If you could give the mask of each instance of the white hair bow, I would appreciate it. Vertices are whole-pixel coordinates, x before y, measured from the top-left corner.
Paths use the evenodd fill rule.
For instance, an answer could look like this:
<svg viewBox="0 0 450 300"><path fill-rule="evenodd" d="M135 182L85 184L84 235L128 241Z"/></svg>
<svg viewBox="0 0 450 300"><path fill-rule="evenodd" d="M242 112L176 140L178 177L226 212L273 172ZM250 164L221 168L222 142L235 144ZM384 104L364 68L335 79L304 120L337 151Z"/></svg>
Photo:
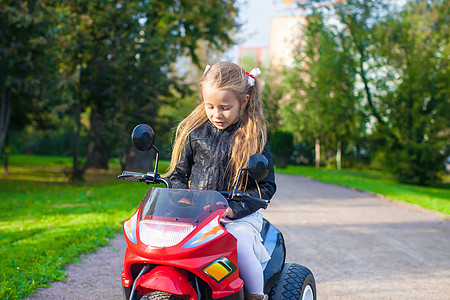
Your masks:
<svg viewBox="0 0 450 300"><path fill-rule="evenodd" d="M209 65L208 64L205 68L204 72L202 73L204 74L212 67Z"/></svg>
<svg viewBox="0 0 450 300"><path fill-rule="evenodd" d="M249 74L247 71L248 79L247 77L247 82L249 86L253 86L255 85L255 81L254 77L256 77L260 75L261 74L261 70L259 68L255 68L251 70Z"/></svg>

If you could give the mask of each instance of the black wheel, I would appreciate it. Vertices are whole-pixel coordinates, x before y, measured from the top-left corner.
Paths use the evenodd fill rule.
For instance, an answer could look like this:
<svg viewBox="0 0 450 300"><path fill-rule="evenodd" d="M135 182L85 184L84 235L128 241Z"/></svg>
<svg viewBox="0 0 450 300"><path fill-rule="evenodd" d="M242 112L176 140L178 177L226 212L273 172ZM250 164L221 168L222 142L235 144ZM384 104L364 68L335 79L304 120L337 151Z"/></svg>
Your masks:
<svg viewBox="0 0 450 300"><path fill-rule="evenodd" d="M316 288L314 276L308 268L294 263L286 263L278 280L276 281L269 294L269 299L274 300L316 300Z"/></svg>
<svg viewBox="0 0 450 300"><path fill-rule="evenodd" d="M182 300L182 298L177 295L175 295L168 293L160 291L155 291L145 295L140 299L143 300Z"/></svg>

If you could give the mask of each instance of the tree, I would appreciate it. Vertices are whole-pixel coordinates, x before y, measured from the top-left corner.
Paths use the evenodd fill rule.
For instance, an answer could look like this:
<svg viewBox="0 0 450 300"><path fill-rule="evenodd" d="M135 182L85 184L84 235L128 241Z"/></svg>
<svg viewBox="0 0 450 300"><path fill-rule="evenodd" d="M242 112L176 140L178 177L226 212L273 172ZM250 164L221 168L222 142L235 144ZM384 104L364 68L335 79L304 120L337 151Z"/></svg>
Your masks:
<svg viewBox="0 0 450 300"><path fill-rule="evenodd" d="M309 133L329 145L344 138L358 145L358 139L369 136L369 151L376 152L375 159L383 162L384 166L404 182L419 184L431 184L437 181L445 158L449 154L448 143L449 80L448 65L449 50L447 17L449 9L449 1L412 1L399 13L385 1L348 0L329 11L328 15L333 22L325 22L327 14L323 11L309 17L309 23L305 32L305 46L300 48L297 68L292 78L298 94L290 108L292 114L299 114L298 127L304 136ZM339 95L340 102L333 101L332 95Z"/></svg>
<svg viewBox="0 0 450 300"><path fill-rule="evenodd" d="M48 126L51 115L51 109L48 100L53 98L54 94L48 92L50 86L54 85L55 58L53 54L46 51L47 47L51 48L54 43L52 29L56 20L51 8L55 5L52 1L41 3L34 1L29 2L3 1L0 7L0 54L0 89L1 93L0 112L0 152L5 150L5 142L10 128L22 128L30 123L40 126Z"/></svg>
<svg viewBox="0 0 450 300"><path fill-rule="evenodd" d="M412 1L400 12L388 11L388 7L376 1L366 1L362 2L353 0L347 2L338 8L338 16L352 43L350 51L357 62L355 70L363 86L364 101L360 101L362 112L372 121L365 126L374 132L372 140L377 142L370 147L378 152L376 158L382 161L386 169L395 174L400 181L417 184L431 184L438 180L439 170L443 169L444 156L448 154L448 119L443 116L448 109L448 89L444 82L448 82L448 26L445 21L448 10L448 1L436 1L430 5L427 1Z"/></svg>
<svg viewBox="0 0 450 300"><path fill-rule="evenodd" d="M185 88L179 79L172 75L173 65L177 58L183 55L189 55L194 62L198 61L195 51L200 41L208 41L211 48L224 48L232 42L228 32L237 25L234 18L236 11L233 1L217 1L213 0L200 2L186 1L167 2L167 1L151 1L119 2L114 3L99 1L68 1L61 6L67 11L69 23L64 34L72 46L66 48L69 68L73 72L75 66L80 66L79 94L83 110L90 109L90 140L88 156L85 168L96 162L98 167L106 167L110 155L129 144L129 132L139 121L155 119L159 108L165 99L177 91L182 92ZM126 154L130 149L125 149L121 153Z"/></svg>
<svg viewBox="0 0 450 300"><path fill-rule="evenodd" d="M334 149L339 148L342 143L350 143L354 141L359 120L355 107L357 103L353 94L355 81L352 57L348 55L349 41L343 37L339 37L340 33L335 26L326 25L326 19L322 14L318 13L308 17L296 55L296 65L289 73L289 81L294 92L289 106L285 109L285 113L289 116L291 127L298 131L302 140L310 144L319 141L323 148Z"/></svg>
<svg viewBox="0 0 450 300"><path fill-rule="evenodd" d="M128 153L129 135L130 129L139 122L156 119L159 108L168 103L171 97L187 94L188 89L183 80L175 75L174 64L179 57L188 56L194 63L200 64L196 51L200 45L214 51L224 49L233 43L230 34L238 25L236 20L237 8L233 0L180 1L145 0L141 1L94 1L78 0L74 1L20 2L15 1L3 2L0 8L1 23L0 28L0 88L2 96L0 118L0 146L2 150L12 118L16 120L18 129L29 120L39 120L44 109L54 113L53 107L58 107L73 119L77 126L73 173L77 172L82 114L88 116L89 146L88 157L84 170L91 165L106 167L109 157L119 152ZM35 109L26 114L27 118L20 118L27 108Z"/></svg>
<svg viewBox="0 0 450 300"><path fill-rule="evenodd" d="M386 137L383 142L382 149L389 154L384 157L387 167L403 182L426 185L439 181L439 172L444 170L444 160L449 154L449 122L448 113L450 109L448 84L450 77L448 70L448 61L450 52L448 34L449 1L435 1L431 3L424 1L411 1L400 14L389 18L375 28L375 37L379 42L376 53L386 61L385 68L389 68L393 74L391 81L386 82L386 92L380 98L379 115L386 121L377 125L377 135L382 135Z"/></svg>

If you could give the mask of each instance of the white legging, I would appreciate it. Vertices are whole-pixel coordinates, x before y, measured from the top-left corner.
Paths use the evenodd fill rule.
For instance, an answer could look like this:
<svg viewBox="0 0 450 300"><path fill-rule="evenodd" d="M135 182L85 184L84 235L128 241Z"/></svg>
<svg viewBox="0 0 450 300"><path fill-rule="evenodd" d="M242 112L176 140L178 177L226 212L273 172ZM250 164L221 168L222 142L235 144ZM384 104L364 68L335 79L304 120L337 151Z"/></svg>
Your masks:
<svg viewBox="0 0 450 300"><path fill-rule="evenodd" d="M245 233L241 232L237 232L232 234L237 238L237 248L239 267L239 273L240 277L244 282L245 292L252 294L263 294L264 283L262 266L260 262L257 258L254 252L253 248L254 238Z"/></svg>

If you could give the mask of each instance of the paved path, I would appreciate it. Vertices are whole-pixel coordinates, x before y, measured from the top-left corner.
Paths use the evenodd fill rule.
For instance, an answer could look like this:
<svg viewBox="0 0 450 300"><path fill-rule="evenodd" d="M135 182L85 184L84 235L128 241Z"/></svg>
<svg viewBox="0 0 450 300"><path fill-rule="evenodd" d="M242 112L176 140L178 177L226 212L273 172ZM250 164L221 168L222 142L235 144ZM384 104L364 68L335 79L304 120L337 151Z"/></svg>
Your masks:
<svg viewBox="0 0 450 300"><path fill-rule="evenodd" d="M287 262L295 262L305 265L311 269L316 278L319 299L450 299L450 223L448 216L436 213L409 205L382 199L369 194L296 176L277 174L278 191L264 215L284 233L288 251ZM67 266L68 277L65 281L53 283L49 288L40 289L37 296L28 299L121 299L121 288L120 275L125 245L122 235L118 235L108 246L100 249L96 253L83 257L81 262Z"/></svg>
<svg viewBox="0 0 450 300"><path fill-rule="evenodd" d="M309 267L315 275L317 283L318 299L450 299L450 220L442 221L446 216L407 205L378 198L370 194L294 176L276 175L280 187L266 215L284 234L287 245L288 261L303 264Z"/></svg>

